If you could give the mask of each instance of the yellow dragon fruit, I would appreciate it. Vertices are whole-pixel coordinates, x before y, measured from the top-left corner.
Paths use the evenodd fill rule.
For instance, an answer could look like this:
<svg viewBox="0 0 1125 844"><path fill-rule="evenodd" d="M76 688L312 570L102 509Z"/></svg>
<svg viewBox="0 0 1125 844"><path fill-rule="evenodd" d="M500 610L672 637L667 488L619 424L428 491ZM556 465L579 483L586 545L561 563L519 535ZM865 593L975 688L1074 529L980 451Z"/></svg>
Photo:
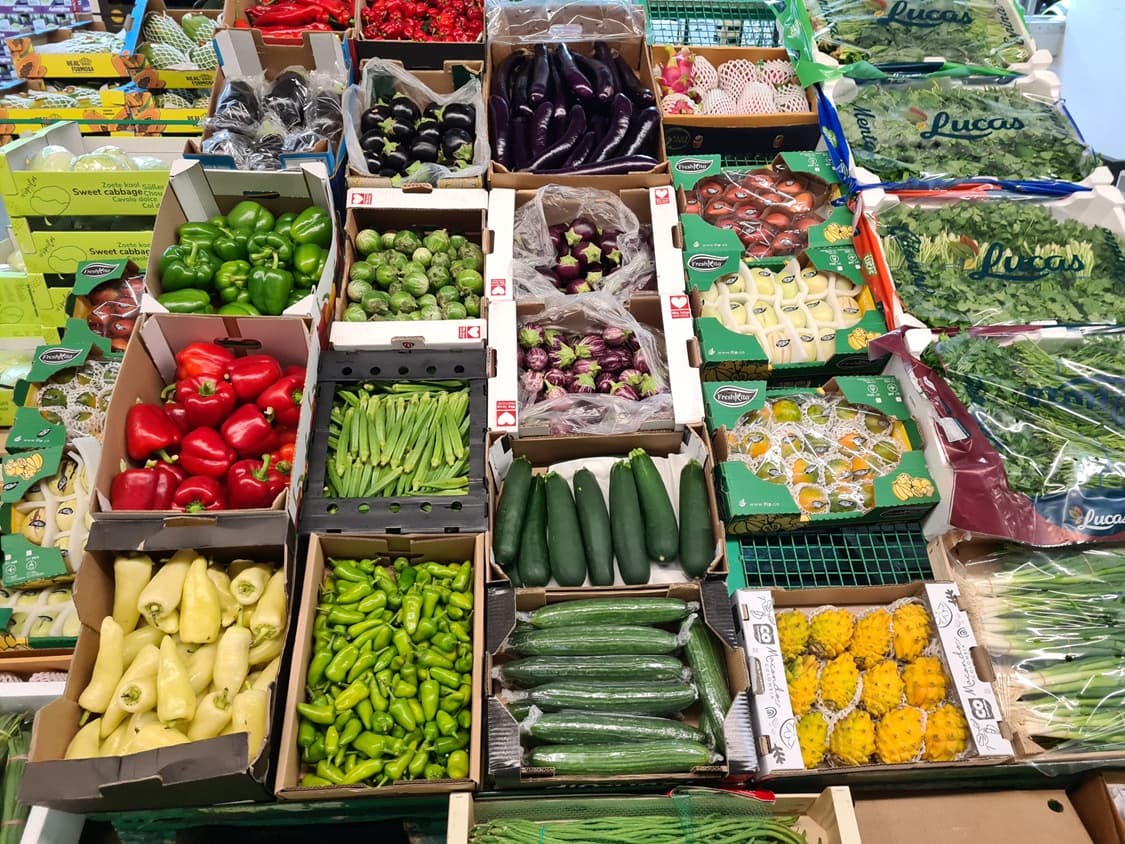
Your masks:
<svg viewBox="0 0 1125 844"><path fill-rule="evenodd" d="M968 725L960 709L950 704L943 704L928 714L925 732L925 745L923 756L926 761L937 762L952 761L967 749L968 741Z"/></svg>
<svg viewBox="0 0 1125 844"><path fill-rule="evenodd" d="M851 642L854 626L854 617L847 610L836 608L828 608L813 617L810 624L809 645L812 652L825 659L832 659L844 652Z"/></svg>
<svg viewBox="0 0 1125 844"><path fill-rule="evenodd" d="M829 741L829 746L832 753L842 764L853 766L866 765L875 749L874 724L869 714L862 710L854 710L834 726Z"/></svg>
<svg viewBox="0 0 1125 844"><path fill-rule="evenodd" d="M856 623L851 644L849 648L859 666L864 669L887 657L891 650L891 615L887 610L879 608L858 619Z"/></svg>
<svg viewBox="0 0 1125 844"><path fill-rule="evenodd" d="M828 747L828 725L824 716L816 711L807 714L799 720L796 729L803 762L806 768L814 768L822 762Z"/></svg>
<svg viewBox="0 0 1125 844"><path fill-rule="evenodd" d="M894 652L897 659L907 662L912 661L921 655L930 642L932 625L929 615L921 605L913 603L907 603L895 610L893 614L893 638Z"/></svg>
<svg viewBox="0 0 1125 844"><path fill-rule="evenodd" d="M821 699L824 705L834 710L842 710L852 702L858 685L859 673L852 654L844 653L826 664L822 670L820 679Z"/></svg>
<svg viewBox="0 0 1125 844"><path fill-rule="evenodd" d="M787 664L786 671L787 681L791 703L795 716L799 717L810 711L816 702L820 669L820 661L810 655L803 655L793 660Z"/></svg>
<svg viewBox="0 0 1125 844"><path fill-rule="evenodd" d="M907 703L930 711L945 699L947 690L945 673L940 660L934 657L920 657L903 668L903 678Z"/></svg>
<svg viewBox="0 0 1125 844"><path fill-rule="evenodd" d="M904 685L897 663L891 660L884 660L863 673L863 685L860 704L874 717L880 717L901 704L903 697Z"/></svg>
<svg viewBox="0 0 1125 844"><path fill-rule="evenodd" d="M776 619L782 656L787 663L805 652L808 644L809 634L809 622L805 615L797 610L787 610L777 614Z"/></svg>
<svg viewBox="0 0 1125 844"><path fill-rule="evenodd" d="M909 762L915 759L922 747L923 739L923 712L919 709L909 706L902 706L890 712L879 721L876 727L875 743L877 757L883 764L900 764Z"/></svg>

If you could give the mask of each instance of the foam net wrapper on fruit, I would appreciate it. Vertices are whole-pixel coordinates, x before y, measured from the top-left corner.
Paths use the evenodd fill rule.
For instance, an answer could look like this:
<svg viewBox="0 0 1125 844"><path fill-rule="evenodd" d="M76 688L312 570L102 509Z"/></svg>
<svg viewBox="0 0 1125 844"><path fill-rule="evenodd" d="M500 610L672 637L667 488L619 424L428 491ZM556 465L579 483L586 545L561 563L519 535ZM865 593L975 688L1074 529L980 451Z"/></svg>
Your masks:
<svg viewBox="0 0 1125 844"><path fill-rule="evenodd" d="M701 292L702 306L700 316L716 318L730 331L755 336L772 364L797 363L829 360L836 352L836 334L853 326L863 316L856 298L862 289L844 276L810 267L803 268L792 258L780 271L740 264L739 273L716 281L709 289Z"/></svg>
<svg viewBox="0 0 1125 844"><path fill-rule="evenodd" d="M35 397L35 403L44 419L53 424L64 426L69 437L91 436L101 440L104 431L105 414L121 364L116 361L89 360L81 368L64 371L53 376L40 386Z"/></svg>
<svg viewBox="0 0 1125 844"><path fill-rule="evenodd" d="M28 637L77 637L81 626L73 601L72 587L67 584L40 589L20 590L0 589L0 608L12 609L11 621L7 629L0 634L0 651L15 647L26 647Z"/></svg>
<svg viewBox="0 0 1125 844"><path fill-rule="evenodd" d="M22 534L29 542L42 548L58 548L69 570L76 573L81 563L92 518L89 513L90 485L83 456L71 449L61 460L58 473L52 477L43 479L30 488L19 501L12 505L11 532Z"/></svg>

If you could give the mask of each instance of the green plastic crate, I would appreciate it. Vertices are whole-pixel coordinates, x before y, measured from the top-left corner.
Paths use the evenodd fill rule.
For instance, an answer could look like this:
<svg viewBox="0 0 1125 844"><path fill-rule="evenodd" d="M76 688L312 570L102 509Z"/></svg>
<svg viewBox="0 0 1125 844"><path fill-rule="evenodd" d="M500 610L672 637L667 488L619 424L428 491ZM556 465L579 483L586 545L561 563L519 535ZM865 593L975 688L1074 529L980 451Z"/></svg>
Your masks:
<svg viewBox="0 0 1125 844"><path fill-rule="evenodd" d="M933 577L927 553L927 545L919 523L903 523L746 536L727 539L728 570L728 587L731 592L739 588L805 588L901 584Z"/></svg>
<svg viewBox="0 0 1125 844"><path fill-rule="evenodd" d="M644 4L648 23L648 39L650 44L708 46L775 47L778 43L778 36L774 15L762 0L646 0Z"/></svg>

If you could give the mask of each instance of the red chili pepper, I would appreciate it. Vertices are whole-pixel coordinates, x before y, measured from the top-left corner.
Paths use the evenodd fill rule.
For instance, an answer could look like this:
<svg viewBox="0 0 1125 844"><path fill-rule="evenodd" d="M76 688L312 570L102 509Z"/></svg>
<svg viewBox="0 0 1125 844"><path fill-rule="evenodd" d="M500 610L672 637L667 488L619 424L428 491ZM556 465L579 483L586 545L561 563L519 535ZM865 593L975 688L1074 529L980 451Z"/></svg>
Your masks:
<svg viewBox="0 0 1125 844"><path fill-rule="evenodd" d="M177 367L176 374L177 381L199 375L222 379L227 366L234 358L234 354L226 348L210 342L193 342L178 352L175 357Z"/></svg>
<svg viewBox="0 0 1125 844"><path fill-rule="evenodd" d="M177 446L181 440L181 432L165 413L162 406L153 404L137 403L129 409L126 422L126 446L129 457L137 461L144 461L152 455Z"/></svg>
<svg viewBox="0 0 1125 844"><path fill-rule="evenodd" d="M229 365L225 374L239 402L252 402L268 387L282 377L282 367L274 357L262 353L235 359Z"/></svg>
<svg viewBox="0 0 1125 844"><path fill-rule="evenodd" d="M235 451L228 445L218 431L209 427L198 427L183 438L180 455L180 463L186 471L192 475L203 475L216 478L225 477L231 465L237 457Z"/></svg>
<svg viewBox="0 0 1125 844"><path fill-rule="evenodd" d="M322 7L292 2L271 6L254 6L247 9L246 14L249 20L256 26L276 26L297 27L315 23L327 23L329 19L328 14Z"/></svg>
<svg viewBox="0 0 1125 844"><path fill-rule="evenodd" d="M271 452L278 445L278 437L269 420L257 406L248 404L240 407L224 422L220 430L225 442L236 451L240 457L249 457L258 458Z"/></svg>
<svg viewBox="0 0 1125 844"><path fill-rule="evenodd" d="M305 382L305 374L283 377L264 390L257 400L257 405L267 416L283 426L297 427L299 420Z"/></svg>
<svg viewBox="0 0 1125 844"><path fill-rule="evenodd" d="M320 7L328 14L329 20L342 26L348 26L351 22L354 12L354 6L340 0L308 0L308 2Z"/></svg>
<svg viewBox="0 0 1125 844"><path fill-rule="evenodd" d="M176 382L172 388L175 402L181 405L185 410L189 428L216 427L232 413L238 404L235 387L225 381L208 376L194 376Z"/></svg>
<svg viewBox="0 0 1125 844"><path fill-rule="evenodd" d="M182 434L188 433L192 428L187 416L187 411L183 405L174 402L170 402L165 404L163 408L165 414Z"/></svg>
<svg viewBox="0 0 1125 844"><path fill-rule="evenodd" d="M308 32L319 31L330 32L334 31L332 27L325 23L314 23L299 27L266 26L260 28L264 41L268 44L277 44L282 45L299 44L303 42L304 34Z"/></svg>
<svg viewBox="0 0 1125 844"><path fill-rule="evenodd" d="M145 467L156 475L156 486L152 510L168 510L172 508L174 494L179 485L186 479L187 473L177 464L161 460L159 461L149 461Z"/></svg>
<svg viewBox="0 0 1125 844"><path fill-rule="evenodd" d="M172 509L185 512L200 512L226 509L226 496L222 484L214 478L205 476L193 476L185 479L177 488L173 496Z"/></svg>
<svg viewBox="0 0 1125 844"><path fill-rule="evenodd" d="M260 460L250 459L238 461L232 465L227 476L228 503L231 509L249 509L270 508L277 497L288 485L288 478L271 465L273 458L269 454Z"/></svg>
<svg viewBox="0 0 1125 844"><path fill-rule="evenodd" d="M122 470L114 478L111 487L110 503L113 510L153 510L156 494L157 476L153 470L146 468L137 469L128 467L122 460Z"/></svg>

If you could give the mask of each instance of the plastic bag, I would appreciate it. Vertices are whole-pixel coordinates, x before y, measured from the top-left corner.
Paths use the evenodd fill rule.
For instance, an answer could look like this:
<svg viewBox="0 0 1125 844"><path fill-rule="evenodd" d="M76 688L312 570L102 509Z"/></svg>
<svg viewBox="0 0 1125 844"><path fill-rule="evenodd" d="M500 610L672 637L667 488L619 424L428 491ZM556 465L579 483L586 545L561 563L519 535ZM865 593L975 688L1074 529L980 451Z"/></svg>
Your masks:
<svg viewBox="0 0 1125 844"><path fill-rule="evenodd" d="M655 285L656 270L650 231L640 223L636 215L611 191L550 185L539 189L531 200L515 211L513 242L513 275L518 292L534 296L556 295L561 292L589 292L574 287L585 282L589 288L622 298Z"/></svg>
<svg viewBox="0 0 1125 844"><path fill-rule="evenodd" d="M896 293L904 310L925 325L937 327L1004 323L1017 324L1048 320L1070 323L1125 322L1125 240L1111 230L1055 217L1049 205L1018 199L975 199L926 208L902 203L878 211L878 231Z"/></svg>
<svg viewBox="0 0 1125 844"><path fill-rule="evenodd" d="M361 84L350 86L345 93L344 109L345 141L348 149L350 166L365 175L378 176L370 169L361 141L361 119L364 112L380 98L388 98L397 93L405 94L422 110L431 104L441 107L454 103L472 106L475 116L472 162L461 169L453 169L438 163L423 163L415 170L402 176L402 183L425 183L436 184L439 179L452 178L480 178L487 169L491 154L487 136L480 78L474 77L450 94L440 94L435 92L397 62L371 59L365 63Z"/></svg>
<svg viewBox="0 0 1125 844"><path fill-rule="evenodd" d="M311 100L308 72L305 68L295 66L284 69L271 81L261 101L263 119L273 118L288 130L303 127L306 109Z"/></svg>
<svg viewBox="0 0 1125 844"><path fill-rule="evenodd" d="M1051 86L1032 78L1026 83L981 76L968 80L945 77L919 76L906 79L871 80L860 83L845 78L826 85L856 166L868 170L878 182L893 183L916 179L990 177L1002 179L1052 179L1075 182L1085 179L1098 164L1097 156L1082 140L1060 101L1046 95Z"/></svg>
<svg viewBox="0 0 1125 844"><path fill-rule="evenodd" d="M202 122L205 127L214 131L227 130L240 133L251 134L262 119L262 108L261 99L264 87L264 77L260 74L253 77L247 77L240 79L228 79L217 99L213 115Z"/></svg>
<svg viewBox="0 0 1125 844"><path fill-rule="evenodd" d="M637 322L618 301L603 293L555 300L536 315L522 319L518 330L520 383L519 388L521 424L547 427L552 435L629 433L656 419L671 419L672 409L661 334Z"/></svg>
<svg viewBox="0 0 1125 844"><path fill-rule="evenodd" d="M485 9L487 39L490 44L523 45L536 42L615 41L645 40L646 34L645 7L636 5L628 0L613 0L598 4L565 3L552 0L488 0Z"/></svg>

